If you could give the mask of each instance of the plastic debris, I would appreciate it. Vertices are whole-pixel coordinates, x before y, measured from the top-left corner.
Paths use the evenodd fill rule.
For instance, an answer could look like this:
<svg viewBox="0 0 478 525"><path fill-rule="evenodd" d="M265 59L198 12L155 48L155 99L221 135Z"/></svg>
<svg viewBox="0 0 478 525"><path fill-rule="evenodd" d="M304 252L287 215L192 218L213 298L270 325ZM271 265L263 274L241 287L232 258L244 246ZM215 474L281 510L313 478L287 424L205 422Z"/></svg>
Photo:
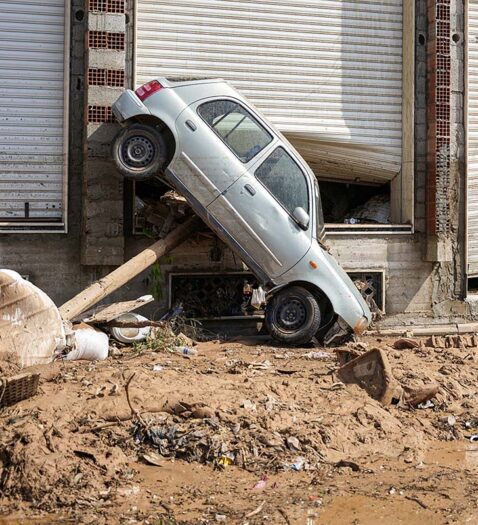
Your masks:
<svg viewBox="0 0 478 525"><path fill-rule="evenodd" d="M128 344L145 340L150 335L151 329L150 325L145 327L111 327L110 332L113 338L120 342ZM147 318L138 314L130 312L121 315L115 319L115 321L124 322L135 322L148 321Z"/></svg>
<svg viewBox="0 0 478 525"><path fill-rule="evenodd" d="M302 470L305 464L305 458L301 457L300 457L296 459L296 461L292 464L291 465L291 469L298 472Z"/></svg>
<svg viewBox="0 0 478 525"><path fill-rule="evenodd" d="M335 355L331 353L321 351L317 351L313 352L313 351L304 355L307 359L314 360L321 360L334 359Z"/></svg>
<svg viewBox="0 0 478 525"><path fill-rule="evenodd" d="M266 487L268 481L268 477L265 475L263 475L259 481L254 485L253 490L260 490Z"/></svg>
<svg viewBox="0 0 478 525"><path fill-rule="evenodd" d="M258 287L257 289L253 289L251 300L251 304L255 309L259 310L266 301L266 294L262 288L263 287Z"/></svg>
<svg viewBox="0 0 478 525"><path fill-rule="evenodd" d="M85 324L82 323L73 328L73 348L65 357L66 360L87 360L92 361L99 360L103 360L108 357L109 341L107 334Z"/></svg>
<svg viewBox="0 0 478 525"><path fill-rule="evenodd" d="M190 348L186 346L178 346L173 349L173 352L181 355L186 356L196 355L198 354L198 350L194 348Z"/></svg>
<svg viewBox="0 0 478 525"><path fill-rule="evenodd" d="M432 408L435 406L433 402L431 400L427 400L426 402L418 404L417 407L419 409L427 409Z"/></svg>
<svg viewBox="0 0 478 525"><path fill-rule="evenodd" d="M478 434L474 434L476 435L472 435L469 439L470 439L470 442L478 442Z"/></svg>
<svg viewBox="0 0 478 525"><path fill-rule="evenodd" d="M234 454L230 453L224 453L218 460L218 464L225 466L229 466L234 464Z"/></svg>
<svg viewBox="0 0 478 525"><path fill-rule="evenodd" d="M158 372L163 371L164 367L162 365L158 364L154 364L153 367L153 371Z"/></svg>

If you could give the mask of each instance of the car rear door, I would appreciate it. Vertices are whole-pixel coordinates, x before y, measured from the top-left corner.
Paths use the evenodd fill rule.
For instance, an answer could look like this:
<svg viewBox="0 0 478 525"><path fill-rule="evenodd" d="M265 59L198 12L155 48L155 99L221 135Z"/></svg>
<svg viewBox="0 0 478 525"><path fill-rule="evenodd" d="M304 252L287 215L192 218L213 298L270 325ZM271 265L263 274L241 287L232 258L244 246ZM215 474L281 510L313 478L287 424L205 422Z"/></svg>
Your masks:
<svg viewBox="0 0 478 525"><path fill-rule="evenodd" d="M291 216L296 207L302 207L312 217L313 188L306 173L286 149L278 143L269 147L266 154L257 162L251 165L248 170L212 203L208 206L208 212L220 222L228 233L256 263L270 279L282 275L298 262L309 250L312 240L312 219L308 229L304 231Z"/></svg>
<svg viewBox="0 0 478 525"><path fill-rule="evenodd" d="M250 145L267 144L273 140L272 135L252 121L250 116L236 100L224 98L201 99L192 104L178 116L176 123L179 139L179 154L170 168L189 193L204 207L208 205L245 173L247 163L255 154ZM257 134L251 138L250 134L251 130Z"/></svg>

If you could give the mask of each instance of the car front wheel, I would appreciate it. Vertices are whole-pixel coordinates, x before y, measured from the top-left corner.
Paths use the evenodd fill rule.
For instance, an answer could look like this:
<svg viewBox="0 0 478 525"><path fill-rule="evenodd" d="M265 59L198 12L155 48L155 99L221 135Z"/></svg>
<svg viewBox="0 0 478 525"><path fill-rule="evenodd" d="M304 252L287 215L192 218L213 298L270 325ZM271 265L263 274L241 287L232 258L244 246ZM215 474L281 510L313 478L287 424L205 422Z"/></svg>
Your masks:
<svg viewBox="0 0 478 525"><path fill-rule="evenodd" d="M124 128L120 131L113 142L112 153L113 159L117 168L125 177L135 180L146 180L161 172L165 166L167 155L167 147L165 139L157 129L153 127L136 123Z"/></svg>
<svg viewBox="0 0 478 525"><path fill-rule="evenodd" d="M297 345L304 344L310 342L317 332L321 323L321 312L317 301L314 295L304 288L297 286L293 286L280 291L275 295L267 306L265 322L271 336L275 339L283 343Z"/></svg>

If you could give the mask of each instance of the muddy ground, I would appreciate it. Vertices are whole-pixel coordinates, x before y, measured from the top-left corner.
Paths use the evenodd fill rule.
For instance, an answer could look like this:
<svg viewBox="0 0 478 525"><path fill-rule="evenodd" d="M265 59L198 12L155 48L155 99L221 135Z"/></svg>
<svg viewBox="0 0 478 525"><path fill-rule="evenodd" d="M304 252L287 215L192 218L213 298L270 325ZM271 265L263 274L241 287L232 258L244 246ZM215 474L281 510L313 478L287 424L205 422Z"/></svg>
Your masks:
<svg viewBox="0 0 478 525"><path fill-rule="evenodd" d="M404 385L417 386L438 382L441 389L428 408L412 408L406 405L383 407L358 386L341 384L337 376L338 363L332 350L320 359L306 357L314 349L280 348L265 340L198 343L198 355L187 358L147 344L142 349L120 348L104 362L59 362L40 369L42 376L38 395L0 412L0 523L125 523L176 524L222 523L261 524L453 524L478 523L478 447L469 437L478 433L478 347L432 348L423 340L418 348L395 350L392 339L367 337L363 340L369 347L385 349L396 378ZM129 404L125 386L129 379ZM4 376L15 371L4 367Z"/></svg>

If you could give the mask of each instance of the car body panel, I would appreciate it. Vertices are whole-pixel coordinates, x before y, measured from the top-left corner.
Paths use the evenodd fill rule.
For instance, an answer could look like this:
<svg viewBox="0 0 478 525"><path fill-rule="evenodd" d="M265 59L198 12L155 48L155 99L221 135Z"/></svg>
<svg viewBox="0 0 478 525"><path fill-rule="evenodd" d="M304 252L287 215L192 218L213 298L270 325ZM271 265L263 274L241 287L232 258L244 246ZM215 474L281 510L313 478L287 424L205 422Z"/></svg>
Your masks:
<svg viewBox="0 0 478 525"><path fill-rule="evenodd" d="M193 192L203 206L207 206L240 177L246 171L246 167L228 147L213 133L208 125L197 113L197 107L209 99L205 99L194 103L181 112L175 123L176 130L179 141L177 145L179 153L171 163L170 168L188 189Z"/></svg>
<svg viewBox="0 0 478 525"><path fill-rule="evenodd" d="M114 113L120 122L145 116L158 118L171 130L176 142L176 149L172 159L164 174L166 180L186 198L194 210L245 263L265 287L273 292L292 283L307 283L327 296L336 314L352 329L365 326L371 321L371 313L359 291L334 258L321 246L323 226L320 220L320 199L314 174L289 142L243 97L231 86L220 79L205 79L176 82L163 78L157 78L164 88L150 96L142 103L132 91L126 90L113 106ZM247 162L242 161L198 113L198 107L206 101L226 99L238 102L272 135L272 141ZM310 224L305 230L301 229L289 212L255 175L257 169L278 145L282 147L302 170L308 186Z"/></svg>

